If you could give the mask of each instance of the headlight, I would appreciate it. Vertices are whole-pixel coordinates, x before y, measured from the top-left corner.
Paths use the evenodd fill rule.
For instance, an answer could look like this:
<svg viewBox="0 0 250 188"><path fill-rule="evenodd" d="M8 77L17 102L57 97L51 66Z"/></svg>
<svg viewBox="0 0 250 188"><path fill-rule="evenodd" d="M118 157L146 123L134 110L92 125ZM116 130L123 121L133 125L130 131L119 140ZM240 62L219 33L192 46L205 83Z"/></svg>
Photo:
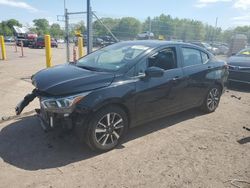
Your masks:
<svg viewBox="0 0 250 188"><path fill-rule="evenodd" d="M90 93L88 92L80 94L77 95L71 96L70 96L59 98L42 98L41 100L41 104L44 109L50 111L58 112L65 111L68 113L72 112L76 104L86 96Z"/></svg>

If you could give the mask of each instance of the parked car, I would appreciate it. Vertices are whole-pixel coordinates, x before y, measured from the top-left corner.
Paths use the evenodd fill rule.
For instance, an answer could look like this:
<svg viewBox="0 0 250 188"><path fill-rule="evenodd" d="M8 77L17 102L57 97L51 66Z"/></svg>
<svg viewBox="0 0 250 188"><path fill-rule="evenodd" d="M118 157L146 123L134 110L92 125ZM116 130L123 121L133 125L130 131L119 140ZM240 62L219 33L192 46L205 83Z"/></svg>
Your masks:
<svg viewBox="0 0 250 188"><path fill-rule="evenodd" d="M108 35L104 35L106 36L102 36L98 37L98 38L103 40L102 44L103 42L103 46L106 46L111 45L117 42L117 41L114 40L114 38Z"/></svg>
<svg viewBox="0 0 250 188"><path fill-rule="evenodd" d="M229 71L229 75L228 79L229 81L245 83L250 84L250 48L247 48L242 50L236 54L232 56L228 59Z"/></svg>
<svg viewBox="0 0 250 188"><path fill-rule="evenodd" d="M15 38L11 36L8 36L4 38L4 41L8 43L13 42L15 42Z"/></svg>
<svg viewBox="0 0 250 188"><path fill-rule="evenodd" d="M64 39L58 39L57 42L59 44L65 43Z"/></svg>
<svg viewBox="0 0 250 188"><path fill-rule="evenodd" d="M44 48L45 46L45 44L44 37L37 37L33 43L32 46L34 48ZM54 47L57 48L58 46L58 45L57 41L53 38L51 38L51 47L54 48Z"/></svg>
<svg viewBox="0 0 250 188"><path fill-rule="evenodd" d="M214 48L215 48L219 49L217 50L216 55L227 55L229 51L229 47L224 44L214 44L210 45Z"/></svg>
<svg viewBox="0 0 250 188"><path fill-rule="evenodd" d="M98 37L93 37L93 47L103 47L105 46L104 42L105 43L103 39ZM83 46L87 46L87 35L84 35L83 38ZM76 36L74 42L75 40L75 46L79 45L78 44L78 39Z"/></svg>
<svg viewBox="0 0 250 188"><path fill-rule="evenodd" d="M209 44L204 42L191 42L189 43L194 44L203 48L215 55L218 55L219 50L217 49L219 48L213 47Z"/></svg>
<svg viewBox="0 0 250 188"><path fill-rule="evenodd" d="M93 40L93 47L101 47L106 46L104 44L104 40L100 38L96 37L94 37Z"/></svg>
<svg viewBox="0 0 250 188"><path fill-rule="evenodd" d="M137 38L141 40L148 39L153 39L154 37L154 33L153 33L149 31L146 31L137 35Z"/></svg>
<svg viewBox="0 0 250 188"><path fill-rule="evenodd" d="M36 97L40 99L40 108L37 112L43 128L48 129L56 127L63 127L69 129L76 129L80 136L93 150L102 151L107 151L114 148L121 140L129 128L137 126L149 121L192 108L199 107L204 111L208 113L215 111L219 104L220 98L224 90L224 85L227 79L228 72L226 63L218 60L210 53L202 48L191 44L160 41L136 41L120 42L98 50L78 60L76 64L68 64L60 65L40 71L32 76L32 82L35 88L32 93L27 95L21 103L16 107L16 113L20 114L24 107Z"/></svg>
<svg viewBox="0 0 250 188"><path fill-rule="evenodd" d="M34 42L37 37L37 34L33 33L24 33L26 34L18 35L16 37L16 42L17 46L21 46L21 43L23 43L23 47L27 47L32 46Z"/></svg>

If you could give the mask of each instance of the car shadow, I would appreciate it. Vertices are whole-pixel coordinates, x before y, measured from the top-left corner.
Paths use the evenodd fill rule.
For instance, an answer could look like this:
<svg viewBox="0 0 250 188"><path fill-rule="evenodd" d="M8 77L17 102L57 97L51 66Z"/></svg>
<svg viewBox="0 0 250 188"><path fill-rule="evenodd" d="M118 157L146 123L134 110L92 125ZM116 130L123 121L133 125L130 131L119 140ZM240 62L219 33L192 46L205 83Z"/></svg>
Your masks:
<svg viewBox="0 0 250 188"><path fill-rule="evenodd" d="M75 162L80 161L94 157L98 155L103 155L90 151L88 147L78 140L74 133L66 134L62 132L54 131L46 133L43 132L39 124L39 119L35 116L30 116L28 117L20 118L19 120L4 127L0 133L0 157L7 163L19 168L31 171L41 169L46 169L64 166ZM194 118L194 117L204 115L200 111L193 109L169 117L148 123L138 127L131 129L121 144L117 149L125 148L123 144L130 141L151 133L174 125L182 121Z"/></svg>

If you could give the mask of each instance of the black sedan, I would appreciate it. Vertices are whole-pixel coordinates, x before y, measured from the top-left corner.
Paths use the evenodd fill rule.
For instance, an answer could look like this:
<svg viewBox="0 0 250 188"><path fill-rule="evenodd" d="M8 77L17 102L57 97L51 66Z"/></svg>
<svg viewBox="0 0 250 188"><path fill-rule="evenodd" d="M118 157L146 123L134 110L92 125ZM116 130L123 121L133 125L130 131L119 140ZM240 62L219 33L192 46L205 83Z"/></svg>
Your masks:
<svg viewBox="0 0 250 188"><path fill-rule="evenodd" d="M101 49L90 54L78 60L77 64L66 64L43 70L32 76L32 82L35 87L32 93L27 95L21 103L16 108L16 113L20 114L23 108L37 96L40 100L40 107L37 111L42 127L46 129L51 129L55 127L62 127L68 129L76 129L79 134L93 150L104 151L110 150L118 144L129 128L142 124L146 122L195 107L199 107L204 111L208 113L215 111L219 104L220 98L223 92L225 83L227 79L228 71L226 63L218 61L213 55L202 48L191 44L160 41L130 41L117 43Z"/></svg>
<svg viewBox="0 0 250 188"><path fill-rule="evenodd" d="M249 84L250 84L250 48L246 48L237 53L236 55L232 56L228 59L229 71L229 77L228 79L229 81L238 82Z"/></svg>

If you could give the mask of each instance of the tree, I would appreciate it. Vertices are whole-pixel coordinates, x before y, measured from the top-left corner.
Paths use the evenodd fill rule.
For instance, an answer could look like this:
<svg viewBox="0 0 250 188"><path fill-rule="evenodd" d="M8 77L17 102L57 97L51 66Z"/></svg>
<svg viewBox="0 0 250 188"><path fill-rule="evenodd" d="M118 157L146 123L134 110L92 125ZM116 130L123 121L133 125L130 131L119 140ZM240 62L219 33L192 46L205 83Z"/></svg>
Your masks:
<svg viewBox="0 0 250 188"><path fill-rule="evenodd" d="M85 31L86 30L85 25L83 21L81 21L77 23L74 27L75 30L79 30L83 35Z"/></svg>
<svg viewBox="0 0 250 188"><path fill-rule="evenodd" d="M0 24L0 33L1 35L10 36L14 34L14 30L13 26L17 26L21 27L23 25L19 23L20 22L14 19L10 19L6 21L2 21Z"/></svg>
<svg viewBox="0 0 250 188"><path fill-rule="evenodd" d="M13 35L13 31L8 27L7 22L8 21L2 21L0 25L0 34L6 36L8 36Z"/></svg>
<svg viewBox="0 0 250 188"><path fill-rule="evenodd" d="M109 34L106 28L97 20L93 23L93 27L95 35L100 36L105 35L109 35ZM104 25L108 27L111 31L115 31L114 30L118 25L120 21L120 19L106 18L102 18L100 19Z"/></svg>
<svg viewBox="0 0 250 188"><path fill-rule="evenodd" d="M75 36L75 32L77 31L80 31L81 34L85 34L84 33L86 29L85 25L83 21L80 21L80 22L72 24L69 25L69 29L70 37L74 37Z"/></svg>
<svg viewBox="0 0 250 188"><path fill-rule="evenodd" d="M139 32L141 32L141 22L138 20L132 17L125 17L120 20L118 25L113 29L114 35L122 39L134 39Z"/></svg>
<svg viewBox="0 0 250 188"><path fill-rule="evenodd" d="M22 27L22 24L18 22L20 21L14 19L10 19L6 21L6 25L7 24L9 28L13 28L13 26L17 26Z"/></svg>
<svg viewBox="0 0 250 188"><path fill-rule="evenodd" d="M39 36L40 35L49 34L49 23L47 19L36 19L34 20L33 21L34 25L36 30Z"/></svg>
<svg viewBox="0 0 250 188"><path fill-rule="evenodd" d="M54 25L53 23L50 27L50 35L55 38L62 38L64 34L64 33L59 24L54 23Z"/></svg>

